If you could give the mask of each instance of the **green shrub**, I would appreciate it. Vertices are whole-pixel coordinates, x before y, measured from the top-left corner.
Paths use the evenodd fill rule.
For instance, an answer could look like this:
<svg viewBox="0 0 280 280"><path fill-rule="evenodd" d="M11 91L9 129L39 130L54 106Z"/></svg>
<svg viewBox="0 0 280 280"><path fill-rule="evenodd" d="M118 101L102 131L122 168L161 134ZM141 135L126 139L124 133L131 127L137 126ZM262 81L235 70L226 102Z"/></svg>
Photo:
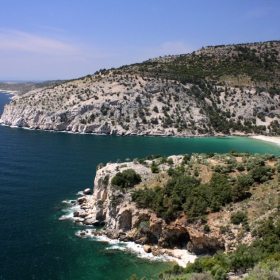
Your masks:
<svg viewBox="0 0 280 280"><path fill-rule="evenodd" d="M244 171L245 169L245 167L243 163L237 163L236 169L239 171Z"/></svg>
<svg viewBox="0 0 280 280"><path fill-rule="evenodd" d="M251 177L255 180L253 181L259 182L257 183L262 183L270 179L272 176L273 175L271 167L267 166L258 166L260 167L253 168L250 172Z"/></svg>
<svg viewBox="0 0 280 280"><path fill-rule="evenodd" d="M233 187L232 192L232 200L234 201L238 201L246 197L251 186L253 185L254 181L251 175L242 174L242 175L238 177L236 182Z"/></svg>
<svg viewBox="0 0 280 280"><path fill-rule="evenodd" d="M119 172L113 177L111 182L113 187L115 187L122 190L133 187L133 186L141 181L141 176L135 172L136 171L132 169L128 169L121 172Z"/></svg>
<svg viewBox="0 0 280 280"><path fill-rule="evenodd" d="M209 184L200 184L200 180L186 175L170 168L168 173L173 175L171 177L163 188L145 189L140 189L133 192L132 198L140 208L150 208L154 210L156 214L162 217L166 220L173 220L184 211L186 214L189 220L204 218L210 205L211 211L218 211L220 207L232 201L231 187L226 176L219 174L213 174Z"/></svg>
<svg viewBox="0 0 280 280"><path fill-rule="evenodd" d="M210 228L208 224L205 224L204 227L204 232L206 232L206 233L210 232Z"/></svg>
<svg viewBox="0 0 280 280"><path fill-rule="evenodd" d="M248 275L248 276L243 279L245 280L265 280L269 279L274 280L280 279L280 262L275 260L269 260L269 261L261 263L254 268Z"/></svg>
<svg viewBox="0 0 280 280"><path fill-rule="evenodd" d="M238 224L243 223L241 224L247 223L247 214L241 211L237 211L237 212L231 214L231 223L238 225Z"/></svg>
<svg viewBox="0 0 280 280"><path fill-rule="evenodd" d="M159 173L159 169L158 166L154 165L152 165L151 168L152 173Z"/></svg>
<svg viewBox="0 0 280 280"><path fill-rule="evenodd" d="M102 168L104 165L103 163L99 163L96 168L97 170Z"/></svg>
<svg viewBox="0 0 280 280"><path fill-rule="evenodd" d="M174 163L173 159L171 158L170 157L167 161L167 162L169 165L173 165Z"/></svg>
<svg viewBox="0 0 280 280"><path fill-rule="evenodd" d="M182 162L182 164L186 164L190 161L191 157L189 154L185 154L187 155L184 155Z"/></svg>
<svg viewBox="0 0 280 280"><path fill-rule="evenodd" d="M103 186L104 185L108 185L109 179L109 175L106 175L102 181Z"/></svg>
<svg viewBox="0 0 280 280"><path fill-rule="evenodd" d="M216 271L214 275L214 280L224 280L228 279L227 271L222 267L219 267Z"/></svg>

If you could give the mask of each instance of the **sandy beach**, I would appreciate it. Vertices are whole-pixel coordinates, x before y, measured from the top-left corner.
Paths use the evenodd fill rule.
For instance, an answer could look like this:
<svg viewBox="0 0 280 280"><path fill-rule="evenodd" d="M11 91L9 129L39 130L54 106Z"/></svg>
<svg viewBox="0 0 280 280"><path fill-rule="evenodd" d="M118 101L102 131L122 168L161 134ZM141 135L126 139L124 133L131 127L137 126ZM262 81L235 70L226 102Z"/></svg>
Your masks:
<svg viewBox="0 0 280 280"><path fill-rule="evenodd" d="M261 135L259 136L252 136L250 137L258 140L260 140L265 141L273 143L280 145L280 137L265 136Z"/></svg>

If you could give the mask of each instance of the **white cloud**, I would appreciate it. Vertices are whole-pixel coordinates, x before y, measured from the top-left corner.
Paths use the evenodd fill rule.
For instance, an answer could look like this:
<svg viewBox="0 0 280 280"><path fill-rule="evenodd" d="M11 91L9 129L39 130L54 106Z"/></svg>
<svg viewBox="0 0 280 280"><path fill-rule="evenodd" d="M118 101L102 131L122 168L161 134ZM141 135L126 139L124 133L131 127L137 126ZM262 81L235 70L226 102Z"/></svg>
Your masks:
<svg viewBox="0 0 280 280"><path fill-rule="evenodd" d="M128 46L124 48L115 46L97 46L91 42L81 42L80 38L62 36L58 36L56 31L51 35L40 35L9 29L0 29L0 61L5 67L0 68L0 77L18 77L24 79L32 78L36 79L59 78L73 78L92 73L99 69L104 68L118 67L122 65L141 61L160 56L188 53L193 50L182 41L167 41L157 46L150 47Z"/></svg>
<svg viewBox="0 0 280 280"><path fill-rule="evenodd" d="M77 46L64 42L61 40L51 38L32 34L15 30L0 29L0 50L21 52L38 53L49 55L70 55L77 54L79 50Z"/></svg>

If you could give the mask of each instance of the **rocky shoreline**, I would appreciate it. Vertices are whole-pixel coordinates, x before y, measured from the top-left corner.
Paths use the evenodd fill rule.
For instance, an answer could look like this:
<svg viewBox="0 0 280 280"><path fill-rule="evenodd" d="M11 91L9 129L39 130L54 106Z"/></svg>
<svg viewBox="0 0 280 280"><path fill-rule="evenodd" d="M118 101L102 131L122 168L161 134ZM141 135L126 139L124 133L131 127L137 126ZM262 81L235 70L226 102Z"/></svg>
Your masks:
<svg viewBox="0 0 280 280"><path fill-rule="evenodd" d="M132 242L140 246L150 257L154 257L166 255L185 261L177 261L181 265L185 266L188 261L194 261L197 255L204 254L208 252L214 252L218 250L229 250L233 243L233 237L226 233L221 233L219 222L214 221L208 223L212 230L205 232L203 221L190 222L183 216L178 217L174 222L168 223L163 219L156 216L156 215L151 209L138 209L132 200L131 196L131 192L123 192L112 187L111 182L112 178L118 173L128 169L132 169L141 176L141 183L134 188L140 188L150 184L154 185L159 181L163 183L167 180L164 175L170 166L167 164L160 165L160 174L151 172L151 168L152 160L146 160L146 166L137 162L115 163L109 163L104 167L97 169L96 176L94 182L94 190L93 195L89 194L90 190L85 190L82 196L75 201L63 201L71 204L72 213L62 216L60 220L67 219L73 219L75 223L85 227L90 227L90 229L81 230L77 233L79 237L92 237L105 236L112 240L118 240L118 242ZM174 166L180 166L183 156L172 156L167 158L173 161ZM93 226L103 226L102 229L95 231Z"/></svg>
<svg viewBox="0 0 280 280"><path fill-rule="evenodd" d="M74 125L75 129L69 129L69 127L65 129L61 129L61 127L57 128L50 128L34 126L29 127L21 124L22 119L18 119L16 122L12 123L6 121L0 118L0 125L4 126L8 126L14 128L20 128L32 130L39 130L49 132L57 132L78 134L101 135L131 136L155 137L162 137L185 138L194 138L217 137L228 137L232 136L245 137L254 137L259 135L251 134L246 134L241 132L237 132L229 134L225 134L219 133L214 132L206 134L179 133L160 131L149 130L131 131L127 131L115 129L107 131L103 130L102 126L98 127L95 131L89 131L88 127L82 126L75 126Z"/></svg>
<svg viewBox="0 0 280 280"><path fill-rule="evenodd" d="M75 223L88 228L82 229L75 233L78 238L89 238L100 242L104 242L108 244L107 250L118 250L127 251L138 256L140 258L144 258L153 261L175 262L184 268L189 262L193 262L198 256L189 252L187 249L173 249L161 248L155 244L155 246L145 245L137 243L133 240L128 239L120 233L116 235L113 235L110 230L102 228L98 230L92 226L104 226L106 222L102 222L92 219L92 214L90 214L91 197L91 193L90 189L87 189L82 192L77 193L80 195L84 195L75 200L65 200L61 203L70 205L72 205L66 208L72 212L70 214L61 216L59 220L72 219Z"/></svg>

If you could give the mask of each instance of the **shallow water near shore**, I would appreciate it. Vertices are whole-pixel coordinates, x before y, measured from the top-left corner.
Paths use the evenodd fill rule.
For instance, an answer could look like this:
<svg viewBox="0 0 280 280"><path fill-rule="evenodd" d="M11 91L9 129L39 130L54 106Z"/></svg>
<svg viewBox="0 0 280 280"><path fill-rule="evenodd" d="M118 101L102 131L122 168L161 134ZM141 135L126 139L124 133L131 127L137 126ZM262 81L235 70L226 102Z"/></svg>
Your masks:
<svg viewBox="0 0 280 280"><path fill-rule="evenodd" d="M252 153L273 153L280 156L280 149L278 145L252 139L235 137L217 138L187 138L127 137L87 135L80 134L53 133L0 126L0 184L1 200L0 207L1 217L0 246L1 250L0 279L101 279L110 279L123 280L135 273L141 277L156 278L159 272L169 268L170 264L159 262L151 262L147 259L139 258L134 254L118 250L108 250L108 244L87 238L79 238L74 234L83 228L68 220L58 221L64 213L65 205L60 202L65 199L77 199L77 192L87 188L92 188L97 164L112 161L145 157L149 154L161 154L167 156L174 154L213 152L223 153L235 149L241 152L248 151ZM4 104L9 101L9 96L0 93L0 113Z"/></svg>

